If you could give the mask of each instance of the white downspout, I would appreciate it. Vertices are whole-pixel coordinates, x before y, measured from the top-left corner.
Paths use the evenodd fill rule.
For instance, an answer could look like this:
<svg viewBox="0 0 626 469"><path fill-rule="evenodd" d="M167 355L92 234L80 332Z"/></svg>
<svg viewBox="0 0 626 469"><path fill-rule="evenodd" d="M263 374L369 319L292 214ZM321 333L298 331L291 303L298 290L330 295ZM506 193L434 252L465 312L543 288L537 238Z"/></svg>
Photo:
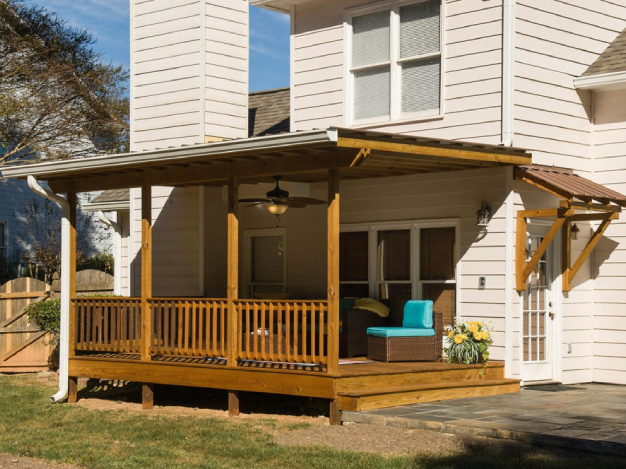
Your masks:
<svg viewBox="0 0 626 469"><path fill-rule="evenodd" d="M121 293L121 228L120 224L106 217L103 211L98 211L97 214L99 221L100 221L109 227L113 228L115 233L114 238L114 295L120 295Z"/></svg>
<svg viewBox="0 0 626 469"><path fill-rule="evenodd" d="M32 176L27 176L29 188L39 195L61 206L62 214L61 241L61 307L60 328L59 389L57 393L51 397L51 402L58 402L66 397L68 390L68 371L69 349L69 322L70 300L70 276L67 274L71 271L70 262L70 205L66 199L40 186L36 179Z"/></svg>
<svg viewBox="0 0 626 469"><path fill-rule="evenodd" d="M516 0L503 0L503 25L502 56L502 138L501 144L508 147L513 145L514 133L514 93L515 63L515 10Z"/></svg>

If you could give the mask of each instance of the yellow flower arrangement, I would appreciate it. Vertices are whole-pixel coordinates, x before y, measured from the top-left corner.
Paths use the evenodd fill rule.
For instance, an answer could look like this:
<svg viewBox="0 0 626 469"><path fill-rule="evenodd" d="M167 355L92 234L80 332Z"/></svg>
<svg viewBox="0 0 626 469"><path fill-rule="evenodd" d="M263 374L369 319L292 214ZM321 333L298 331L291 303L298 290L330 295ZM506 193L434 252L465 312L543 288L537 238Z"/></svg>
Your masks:
<svg viewBox="0 0 626 469"><path fill-rule="evenodd" d="M448 362L469 364L476 363L486 363L489 355L488 348L493 342L491 333L493 328L489 323L485 323L478 321L464 322L455 320L454 326L446 326L447 336L444 350Z"/></svg>

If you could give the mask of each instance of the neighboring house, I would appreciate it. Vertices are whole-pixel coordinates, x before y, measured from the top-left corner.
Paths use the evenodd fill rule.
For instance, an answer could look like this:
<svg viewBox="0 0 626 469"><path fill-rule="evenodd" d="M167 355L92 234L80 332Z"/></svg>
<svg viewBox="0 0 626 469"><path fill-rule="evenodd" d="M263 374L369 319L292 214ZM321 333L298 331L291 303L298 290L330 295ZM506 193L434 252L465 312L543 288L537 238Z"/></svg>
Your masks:
<svg viewBox="0 0 626 469"><path fill-rule="evenodd" d="M115 361L93 361L86 330L77 335L75 347L86 354L70 359L70 374L152 382L148 370L166 369L157 382L308 395L334 399L335 409L356 406L366 389L384 385L380 381L360 382L356 391L341 381L334 342L339 324L336 297L374 297L391 303L391 324L400 323L403 302L411 298L431 298L449 325L455 318L492 321L496 332L490 358L504 362L505 376L527 383L553 381L568 383L596 381L626 384L624 251L623 225L617 218L626 201L626 175L621 164L624 127L621 35L626 25L626 2L594 0L421 0L409 1L253 0L249 3L287 13L291 18L291 86L287 105L287 91L276 90L248 95L248 2L240 0L195 1L132 1L131 153L76 163L59 163L10 171L10 177L38 176L59 192L128 188L128 275L122 279L123 290L138 297L157 339L117 351L142 354L120 372ZM266 305L251 299L255 295L288 294L300 312L327 300L328 319L297 347L327 333L327 375L308 376L244 370L263 351L242 350L246 335L229 349L197 351L195 339L179 339L178 348L167 341L176 321L200 305L193 323L218 310L242 327ZM272 187L272 175L283 175L282 185L294 195L330 201L327 210L323 204L291 209L276 219L261 207L237 206L234 199L259 197ZM183 355L226 361L224 368L183 368L151 360L152 354ZM211 323L206 319L207 334L224 346L223 316ZM297 352L290 366L320 362ZM274 301L267 315L291 307ZM487 209L488 221L476 221ZM84 303L81 314L93 307Z"/></svg>

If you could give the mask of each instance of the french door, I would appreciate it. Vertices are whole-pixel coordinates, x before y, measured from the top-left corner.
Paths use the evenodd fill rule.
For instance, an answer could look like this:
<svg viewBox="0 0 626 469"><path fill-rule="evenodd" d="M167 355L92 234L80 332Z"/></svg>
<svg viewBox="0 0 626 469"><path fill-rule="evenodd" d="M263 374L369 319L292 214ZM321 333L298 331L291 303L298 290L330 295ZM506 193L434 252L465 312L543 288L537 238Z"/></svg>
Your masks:
<svg viewBox="0 0 626 469"><path fill-rule="evenodd" d="M522 326L522 354L523 358L522 377L525 382L552 380L554 372L554 322L555 314L553 296L553 271L554 262L552 245L546 251L527 280L527 288L523 295ZM527 251L528 260L543 240L545 233L541 228L533 227L529 234Z"/></svg>

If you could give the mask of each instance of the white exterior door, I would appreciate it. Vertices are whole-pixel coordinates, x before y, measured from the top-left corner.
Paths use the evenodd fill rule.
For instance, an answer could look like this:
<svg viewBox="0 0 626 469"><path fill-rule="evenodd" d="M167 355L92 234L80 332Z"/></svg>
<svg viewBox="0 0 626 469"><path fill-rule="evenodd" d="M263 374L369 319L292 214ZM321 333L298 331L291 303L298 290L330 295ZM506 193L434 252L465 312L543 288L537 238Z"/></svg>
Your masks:
<svg viewBox="0 0 626 469"><path fill-rule="evenodd" d="M541 381L554 379L554 320L555 316L553 296L553 247L550 246L541 259L527 280L527 288L523 295L522 318L522 357L523 361L522 376L524 382ZM527 253L529 259L542 241L545 231L540 227L533 227L530 231Z"/></svg>

